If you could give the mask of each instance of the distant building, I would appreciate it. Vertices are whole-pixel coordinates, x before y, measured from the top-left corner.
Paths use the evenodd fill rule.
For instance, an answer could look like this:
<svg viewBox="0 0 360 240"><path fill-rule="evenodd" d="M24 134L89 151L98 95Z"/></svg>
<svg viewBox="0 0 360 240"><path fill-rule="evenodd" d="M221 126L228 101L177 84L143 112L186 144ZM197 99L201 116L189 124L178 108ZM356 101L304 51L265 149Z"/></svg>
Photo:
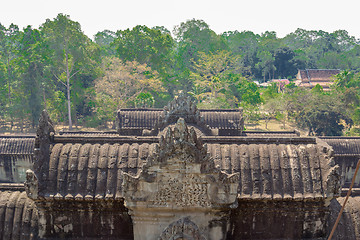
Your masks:
<svg viewBox="0 0 360 240"><path fill-rule="evenodd" d="M269 86L273 83L274 83L278 86L279 92L284 90L284 87L290 83L290 80L286 79L274 79L270 80L270 81L259 84L258 86L264 87L268 87Z"/></svg>
<svg viewBox="0 0 360 240"><path fill-rule="evenodd" d="M330 85L334 82L333 77L335 75L340 73L340 69L307 69L303 70L298 70L298 75L297 73L295 84L298 86L302 87L311 88L310 89L314 87L318 84L322 87L324 91L330 91Z"/></svg>

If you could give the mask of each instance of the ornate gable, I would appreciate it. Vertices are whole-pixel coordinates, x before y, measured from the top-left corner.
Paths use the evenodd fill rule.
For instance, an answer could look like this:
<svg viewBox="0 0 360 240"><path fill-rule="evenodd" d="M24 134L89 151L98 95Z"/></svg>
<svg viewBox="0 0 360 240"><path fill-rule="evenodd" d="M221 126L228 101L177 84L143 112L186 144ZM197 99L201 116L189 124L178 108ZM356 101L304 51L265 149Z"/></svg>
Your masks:
<svg viewBox="0 0 360 240"><path fill-rule="evenodd" d="M202 117L200 112L197 108L195 103L191 99L190 97L182 94L176 98L172 101L166 106L164 108L162 115L160 115L158 123L154 128L154 130L162 130L168 126L177 122L179 118L183 118L187 124L193 124L199 126L206 135L211 135L211 131L209 127L205 122L203 117Z"/></svg>
<svg viewBox="0 0 360 240"><path fill-rule="evenodd" d="M197 236L214 231L221 235L228 226L223 214L232 208L237 206L237 194L239 178L239 173L228 174L216 168L214 162L207 153L207 149L197 137L194 128L188 128L183 118L179 118L175 126L168 128L165 135L161 137L159 145L156 151L149 159L137 176L133 176L124 172L123 193L126 207L130 209L134 225L134 233L141 232L141 228L153 229L148 239L157 239L153 236L167 236L169 231L176 230L178 225L168 226L169 222L183 223L183 219L192 219L184 222L195 223L188 226L199 226L202 230ZM221 222L221 227L212 228L210 222ZM183 228L176 236L179 237L186 236ZM142 239L140 235L138 239Z"/></svg>
<svg viewBox="0 0 360 240"><path fill-rule="evenodd" d="M169 127L164 137L162 136L160 140L159 146L155 154L149 157L147 163L136 177L124 172L123 194L129 208L140 206L141 204L173 208L196 207L220 207L220 205L230 205L236 203L237 190L239 174L228 174L215 167L214 162L208 155L206 145L203 145L197 137L193 128L188 129L184 119L180 118L177 122L173 129Z"/></svg>

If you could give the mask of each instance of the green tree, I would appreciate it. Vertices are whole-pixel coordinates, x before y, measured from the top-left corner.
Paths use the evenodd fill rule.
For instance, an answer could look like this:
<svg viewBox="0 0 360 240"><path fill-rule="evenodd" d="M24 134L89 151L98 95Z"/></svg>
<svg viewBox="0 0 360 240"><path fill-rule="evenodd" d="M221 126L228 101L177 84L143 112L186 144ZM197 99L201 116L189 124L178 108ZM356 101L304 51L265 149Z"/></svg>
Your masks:
<svg viewBox="0 0 360 240"><path fill-rule="evenodd" d="M190 78L191 72L193 72L195 69L194 63L198 61L200 57L200 53L208 54L211 53L215 53L216 51L227 50L227 46L224 40L212 30L209 28L208 24L201 20L192 19L182 23L174 28L173 33L175 37L176 42L175 55L175 63L174 67L175 71L175 77L177 80L178 88L187 92L191 91L194 85Z"/></svg>
<svg viewBox="0 0 360 240"><path fill-rule="evenodd" d="M235 80L239 80L233 77L238 71L236 64L239 58L230 54L230 52L224 51L216 51L218 52L206 54L200 51L198 61L194 63L194 70L191 74L191 77L194 81L194 97L198 99L200 104L212 102L218 106L221 107L234 105L237 101L231 93L231 86L236 84ZM225 105L221 106L221 101Z"/></svg>
<svg viewBox="0 0 360 240"><path fill-rule="evenodd" d="M262 73L263 78L263 82L267 81L266 80L266 76L268 75L268 80L270 80L274 75L275 69L276 71L275 63L275 59L272 54L268 51L261 51L263 52L258 52L257 57L259 58L259 62L255 65Z"/></svg>
<svg viewBox="0 0 360 240"><path fill-rule="evenodd" d="M102 56L107 56L107 57L116 55L116 52L115 45L113 44L116 38L117 37L115 32L108 30L103 30L105 31L98 32L94 37L95 43L97 43L100 47Z"/></svg>
<svg viewBox="0 0 360 240"><path fill-rule="evenodd" d="M97 60L98 51L90 39L81 31L81 27L79 23L71 20L68 15L60 14L53 20L46 19L46 22L42 25L41 29L47 42L52 50L52 69L53 75L58 81L64 85L66 89L69 127L69 129L72 129L72 120L71 107L72 109L70 89L71 91L71 80L74 76L90 67L91 69L94 60Z"/></svg>
<svg viewBox="0 0 360 240"><path fill-rule="evenodd" d="M21 75L23 90L22 103L25 99L25 104L21 103L26 108L26 112L29 112L30 116L30 120L33 128L37 124L40 114L42 108L43 100L45 101L44 90L46 65L50 63L47 62L47 56L48 52L45 45L41 34L39 30L33 29L30 25L24 29L24 34L22 35L19 53L18 65L21 70L22 75Z"/></svg>
<svg viewBox="0 0 360 240"><path fill-rule="evenodd" d="M95 81L96 103L95 109L97 116L101 123L108 121L114 121L115 113L119 108L128 107L133 107L139 104L141 105L153 103L152 97L154 93L164 91L162 84L156 71L152 71L146 64L140 64L135 61L129 62L131 61L124 62L114 56L110 58L105 58L103 62L103 69L104 75Z"/></svg>
<svg viewBox="0 0 360 240"><path fill-rule="evenodd" d="M260 35L254 33L250 31L245 31L241 32L235 31L229 31L222 34L222 38L224 38L230 50L234 55L241 56L242 62L242 66L244 69L243 75L250 75L256 72L255 65L258 61L257 56L257 52L259 48Z"/></svg>
<svg viewBox="0 0 360 240"><path fill-rule="evenodd" d="M281 78L286 78L295 76L298 70L294 64L294 58L295 54L294 53L290 48L286 47L280 47L275 50L274 55L274 66L276 70L276 76L274 77Z"/></svg>
<svg viewBox="0 0 360 240"><path fill-rule="evenodd" d="M302 105L304 105L298 113L295 118L298 125L303 128L307 128L309 132L309 135L318 135L337 136L342 135L342 131L344 127L341 123L341 119L343 119L343 115L336 106L333 96L325 95L314 94Z"/></svg>
<svg viewBox="0 0 360 240"><path fill-rule="evenodd" d="M235 75L232 77L236 79L232 80L232 81L236 83L236 84L232 86L234 96L237 98L240 103L240 106L244 107L253 108L258 106L261 104L261 100L260 93L258 86L252 81L240 75Z"/></svg>
<svg viewBox="0 0 360 240"><path fill-rule="evenodd" d="M142 64L146 64L152 68L160 73L166 72L166 67L168 64L171 51L174 43L172 38L168 31L163 28L158 27L154 28L149 28L145 26L138 25L132 29L120 30L116 32L116 38L114 41L114 45L116 46L117 56L121 59L125 61L136 61Z"/></svg>
<svg viewBox="0 0 360 240"><path fill-rule="evenodd" d="M221 90L228 89L230 83L228 77L228 73L236 71L235 66L235 62L237 61L237 57L231 56L230 52L224 51L217 51L219 52L206 54L203 52L199 52L199 58L197 62L194 62L194 72L192 73L192 77L195 81L195 84L202 88L206 91L210 90L212 97L217 98Z"/></svg>
<svg viewBox="0 0 360 240"><path fill-rule="evenodd" d="M13 125L14 116L17 112L16 108L14 108L13 89L19 80L19 73L17 70L16 63L18 56L21 34L17 25L12 24L7 28L0 24L0 60L5 71L5 76L6 81L4 81L7 91L6 95L7 95L5 106L6 108L6 113L9 117L11 121L11 129Z"/></svg>
<svg viewBox="0 0 360 240"><path fill-rule="evenodd" d="M135 61L141 64L145 64L157 71L164 85L168 90L169 94L172 94L174 87L174 78L173 63L174 65L173 56L174 40L169 31L164 27L159 27L159 26L151 28L139 25L131 29L121 30L116 32L116 38L112 44L116 50L117 56L124 61ZM162 96L156 96L157 100Z"/></svg>

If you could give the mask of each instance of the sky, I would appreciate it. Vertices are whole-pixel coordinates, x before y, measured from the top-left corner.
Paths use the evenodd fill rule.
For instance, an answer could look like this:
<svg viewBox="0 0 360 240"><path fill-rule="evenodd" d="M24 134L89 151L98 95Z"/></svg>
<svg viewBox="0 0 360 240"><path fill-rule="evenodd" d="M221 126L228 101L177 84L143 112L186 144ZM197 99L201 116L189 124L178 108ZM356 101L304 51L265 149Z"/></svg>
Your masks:
<svg viewBox="0 0 360 240"><path fill-rule="evenodd" d="M0 23L7 27L12 23L17 24L21 29L29 25L36 29L48 19L54 19L60 13L69 15L72 20L80 23L84 33L91 38L98 32L106 29L113 31L130 29L137 25L145 25L149 27L163 26L172 31L175 26L193 18L205 21L216 33L220 34L226 31L251 31L258 34L268 31L275 31L278 37L283 37L299 28L310 30L323 30L329 32L341 29L347 31L351 35L360 38L360 28L359 7L360 3L356 0L344 0L340 1L328 0L237 0L156 0L99 0L95 1L91 0L1 0L0 9Z"/></svg>

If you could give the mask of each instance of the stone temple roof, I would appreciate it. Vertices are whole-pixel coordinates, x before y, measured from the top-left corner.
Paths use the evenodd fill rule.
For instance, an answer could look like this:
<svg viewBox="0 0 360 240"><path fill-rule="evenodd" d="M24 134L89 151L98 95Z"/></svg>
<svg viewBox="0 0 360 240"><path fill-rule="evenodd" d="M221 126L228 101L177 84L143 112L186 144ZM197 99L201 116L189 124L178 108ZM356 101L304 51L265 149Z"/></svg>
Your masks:
<svg viewBox="0 0 360 240"><path fill-rule="evenodd" d="M140 109L128 108L126 109L120 109L118 117L120 121L119 122L119 128L137 128L152 129L158 122L161 115L163 111L162 109ZM238 129L241 123L240 114L239 109L228 109L220 110L222 109L204 110L200 109L199 111L205 122L210 128L223 129Z"/></svg>
<svg viewBox="0 0 360 240"><path fill-rule="evenodd" d="M302 231L317 228L325 232L327 217L324 213L330 200L339 195L340 185L339 167L335 164L333 147L320 139L312 137L301 137L295 132L277 133L240 132L227 126L235 113L241 124L242 120L241 112L231 111L219 117L210 110L209 119L216 122L217 130L221 129L222 124L230 130L227 134L217 134L206 121L206 114L202 114L188 99L177 100L168 105L157 119L148 134L121 135L117 132L56 133L53 125L46 111L42 113L36 138L33 142L34 169L26 171L25 193L18 188L10 191L0 187L0 239L20 238L26 236L42 237L55 239L66 236L85 239L89 236L104 239L111 235L114 239L139 239L139 229L149 230L144 225L150 224L152 229L163 223L159 219L166 219L157 236L164 232L175 239L177 227L182 233L184 218L190 216L193 223L201 229L223 229L217 225L219 211L223 212L226 225L234 229L232 235L226 235L233 239L239 236L263 236L261 231L267 231L273 218L280 221L278 227L284 226L284 222L290 222L289 227L298 228L299 234L286 235L297 239L301 236L308 236ZM291 212L297 214L300 208L304 218L293 224L293 215L287 215ZM198 221L203 215L206 219L211 213L217 217ZM278 209L282 210L281 218L277 219ZM250 203L261 208L248 208ZM254 215L263 215L255 221ZM247 235L250 228L245 226L252 226L251 234ZM212 231L202 230L205 235ZM19 147L25 152L28 147ZM257 213L247 215L246 211ZM214 223L215 227L205 228ZM147 124L139 123L140 128ZM305 227L309 223L313 228ZM268 215L268 210L275 213ZM227 222L228 217L232 222Z"/></svg>
<svg viewBox="0 0 360 240"><path fill-rule="evenodd" d="M356 156L360 157L360 137L319 137L323 140L326 141L329 145L333 147L335 155L338 156Z"/></svg>
<svg viewBox="0 0 360 240"><path fill-rule="evenodd" d="M298 137L286 138L271 137L267 138L229 137L200 137L206 145L210 158L220 170L230 174L235 173L240 173L239 186L239 199L292 199L296 200L322 198L332 195L328 190L328 178L335 169L331 156L331 148L327 145L319 145L314 138L302 138ZM155 153L159 147L159 137L115 138L105 143L102 138L86 137L74 138L55 135L52 144L48 166L36 174L45 176L46 187L42 196L46 198L65 199L117 199L122 198L122 181L124 172L134 176L141 170L147 159Z"/></svg>
<svg viewBox="0 0 360 240"><path fill-rule="evenodd" d="M27 197L26 192L14 191L0 191L0 239L34 239L34 237L38 235L38 212L36 207L34 201Z"/></svg>
<svg viewBox="0 0 360 240"><path fill-rule="evenodd" d="M207 135L240 135L244 127L243 122L242 109L229 109L221 110L217 109L203 110L198 109L195 103L188 97L182 94L178 97L177 97L162 109L119 109L117 116L117 129L120 135L135 135L139 136L144 135L156 135L167 126L176 123L179 118L185 119L186 123L197 125Z"/></svg>

